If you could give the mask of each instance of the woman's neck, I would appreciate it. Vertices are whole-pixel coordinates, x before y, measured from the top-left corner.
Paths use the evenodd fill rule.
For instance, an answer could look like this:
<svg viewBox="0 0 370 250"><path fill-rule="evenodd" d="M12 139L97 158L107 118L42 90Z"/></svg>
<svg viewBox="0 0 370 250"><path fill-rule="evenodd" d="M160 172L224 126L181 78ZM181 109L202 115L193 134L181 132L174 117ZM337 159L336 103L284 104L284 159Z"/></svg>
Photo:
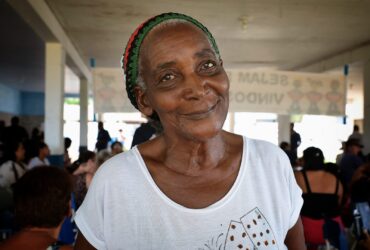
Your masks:
<svg viewBox="0 0 370 250"><path fill-rule="evenodd" d="M164 165L172 170L177 172L181 174L192 176L196 176L202 173L202 171L217 167L224 158L227 153L228 144L227 144L225 139L223 135L219 135L215 137L203 142L197 141L175 141L171 139L164 137L164 140L166 144L163 161Z"/></svg>

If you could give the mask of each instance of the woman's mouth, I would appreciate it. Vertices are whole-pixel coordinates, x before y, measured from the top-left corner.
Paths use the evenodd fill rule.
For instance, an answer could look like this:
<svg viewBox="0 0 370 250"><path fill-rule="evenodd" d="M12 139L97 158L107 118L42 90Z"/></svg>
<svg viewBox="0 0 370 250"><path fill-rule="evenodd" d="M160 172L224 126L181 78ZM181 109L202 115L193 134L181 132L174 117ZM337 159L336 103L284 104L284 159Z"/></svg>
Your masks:
<svg viewBox="0 0 370 250"><path fill-rule="evenodd" d="M219 99L215 104L211 106L206 109L200 110L198 110L184 114L181 115L187 118L187 119L198 120L203 119L209 116L215 110L219 103Z"/></svg>

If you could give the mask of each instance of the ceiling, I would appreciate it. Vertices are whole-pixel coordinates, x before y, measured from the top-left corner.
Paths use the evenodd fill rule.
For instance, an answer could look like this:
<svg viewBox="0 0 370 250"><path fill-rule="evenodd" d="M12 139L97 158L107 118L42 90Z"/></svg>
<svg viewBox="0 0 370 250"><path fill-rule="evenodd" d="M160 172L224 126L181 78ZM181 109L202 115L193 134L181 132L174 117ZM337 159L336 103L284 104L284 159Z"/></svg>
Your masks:
<svg viewBox="0 0 370 250"><path fill-rule="evenodd" d="M96 67L120 67L120 58L129 36L138 25L149 17L164 12L180 12L194 17L207 26L213 34L219 46L226 68L262 68L284 70L297 69L345 51L370 43L370 1L364 0L249 0L240 1L212 0L156 0L45 0L87 65L91 57L96 60ZM0 1L0 9L6 9L7 15L0 11L0 32L9 34L7 39L0 39L0 53L6 52L0 59L0 83L4 82L3 69L8 72L7 81L26 90L40 89L40 83L43 83L44 49L42 42L26 25L20 18L16 18L4 1ZM361 64L356 64L351 67L350 73L353 90L362 89Z"/></svg>
<svg viewBox="0 0 370 250"><path fill-rule="evenodd" d="M370 1L352 0L304 0L289 1L279 0L230 1L212 0L164 0L160 1L134 0L45 0L87 63L90 58L95 58L97 67L119 67L121 54L130 35L139 24L151 16L164 12L180 12L194 17L207 26L214 35L221 51L226 67L265 67L284 70L295 68L361 45L370 41ZM244 16L246 23L244 30L241 20Z"/></svg>

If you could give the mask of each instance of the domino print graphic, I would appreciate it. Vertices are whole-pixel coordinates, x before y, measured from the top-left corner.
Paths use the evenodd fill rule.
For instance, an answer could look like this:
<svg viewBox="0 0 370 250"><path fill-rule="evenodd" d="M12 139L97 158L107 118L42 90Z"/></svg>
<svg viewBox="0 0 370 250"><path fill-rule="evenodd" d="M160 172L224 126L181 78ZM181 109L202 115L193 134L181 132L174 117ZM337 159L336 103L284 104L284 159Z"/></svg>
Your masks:
<svg viewBox="0 0 370 250"><path fill-rule="evenodd" d="M240 219L244 229L246 231L254 245L258 249L278 249L278 247L273 231L271 227L266 219L257 207L256 207L245 215Z"/></svg>
<svg viewBox="0 0 370 250"><path fill-rule="evenodd" d="M235 250L240 249L247 250L253 250L254 248L253 244L251 240L248 236L241 222L234 221L232 220L229 225L229 226L225 241L224 250Z"/></svg>

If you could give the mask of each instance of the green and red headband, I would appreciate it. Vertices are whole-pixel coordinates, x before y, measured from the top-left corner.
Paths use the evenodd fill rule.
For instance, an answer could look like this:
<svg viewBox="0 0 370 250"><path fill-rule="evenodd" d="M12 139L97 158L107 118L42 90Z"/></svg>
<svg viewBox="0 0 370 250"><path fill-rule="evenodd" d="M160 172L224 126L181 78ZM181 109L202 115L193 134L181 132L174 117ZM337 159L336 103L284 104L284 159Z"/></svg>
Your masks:
<svg viewBox="0 0 370 250"><path fill-rule="evenodd" d="M153 17L149 19L140 25L134 32L131 36L127 44L122 60L122 68L124 69L126 81L126 88L127 94L133 106L138 109L134 90L136 85L139 74L139 54L141 45L144 39L151 30L159 24L169 20L183 20L188 22L194 25L200 29L205 33L209 40L216 54L219 56L219 51L215 40L212 35L207 28L198 21L189 16L183 14L175 13L164 13Z"/></svg>

